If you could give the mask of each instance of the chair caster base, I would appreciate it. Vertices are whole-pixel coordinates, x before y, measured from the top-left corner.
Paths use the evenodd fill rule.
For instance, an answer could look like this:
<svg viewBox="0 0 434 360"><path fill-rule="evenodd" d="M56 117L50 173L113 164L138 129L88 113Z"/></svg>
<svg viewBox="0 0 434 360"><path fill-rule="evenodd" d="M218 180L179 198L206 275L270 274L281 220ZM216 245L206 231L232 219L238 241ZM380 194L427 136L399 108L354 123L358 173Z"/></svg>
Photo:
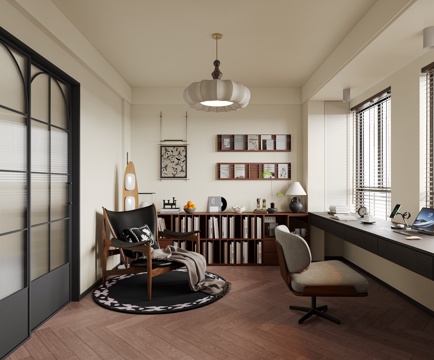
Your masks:
<svg viewBox="0 0 434 360"><path fill-rule="evenodd" d="M303 324L302 323L313 315L316 315L323 318L333 322L337 324L340 324L340 320L336 318L325 313L328 309L327 305L325 305L318 307L316 305L316 298L312 297L312 307L292 306L288 307L292 310L302 311L307 313L298 321L299 324Z"/></svg>

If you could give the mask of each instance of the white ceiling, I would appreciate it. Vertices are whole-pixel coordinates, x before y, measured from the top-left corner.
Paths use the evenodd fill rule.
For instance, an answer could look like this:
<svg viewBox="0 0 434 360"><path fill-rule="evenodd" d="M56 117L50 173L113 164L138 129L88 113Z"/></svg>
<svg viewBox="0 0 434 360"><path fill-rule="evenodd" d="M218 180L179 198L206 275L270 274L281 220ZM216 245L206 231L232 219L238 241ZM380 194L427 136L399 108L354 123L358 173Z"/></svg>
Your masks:
<svg viewBox="0 0 434 360"><path fill-rule="evenodd" d="M191 82L211 78L215 56L215 41L211 37L211 33L220 32L224 36L219 42L219 57L223 78L241 82L250 87L303 88L315 72L319 72L325 61L338 50L340 44L376 2L390 2L395 0L166 0L51 0L60 10L133 88L150 87L185 87ZM363 91L375 81L408 63L422 54L422 28L434 25L434 0L415 0L393 23L383 24L382 31L360 50L351 55L351 60L328 77L326 81L314 91L314 98L332 100L342 98L342 88L350 88L353 96ZM404 4L411 0L399 0Z"/></svg>

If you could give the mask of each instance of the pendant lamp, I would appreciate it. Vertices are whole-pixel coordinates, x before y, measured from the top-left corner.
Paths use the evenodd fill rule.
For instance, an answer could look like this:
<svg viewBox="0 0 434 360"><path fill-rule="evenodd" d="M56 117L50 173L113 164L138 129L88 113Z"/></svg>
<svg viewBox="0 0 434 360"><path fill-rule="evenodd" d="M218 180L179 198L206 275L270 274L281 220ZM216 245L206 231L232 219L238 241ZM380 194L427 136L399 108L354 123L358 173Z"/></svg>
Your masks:
<svg viewBox="0 0 434 360"><path fill-rule="evenodd" d="M214 33L211 37L216 40L216 59L213 64L216 67L212 73L212 80L203 80L199 82L195 82L191 84L185 89L183 94L184 100L189 106L197 110L202 111L224 112L238 110L247 106L250 99L250 90L242 84L231 80L221 80L222 74L219 69L220 63L218 59L218 40L222 38L222 34Z"/></svg>

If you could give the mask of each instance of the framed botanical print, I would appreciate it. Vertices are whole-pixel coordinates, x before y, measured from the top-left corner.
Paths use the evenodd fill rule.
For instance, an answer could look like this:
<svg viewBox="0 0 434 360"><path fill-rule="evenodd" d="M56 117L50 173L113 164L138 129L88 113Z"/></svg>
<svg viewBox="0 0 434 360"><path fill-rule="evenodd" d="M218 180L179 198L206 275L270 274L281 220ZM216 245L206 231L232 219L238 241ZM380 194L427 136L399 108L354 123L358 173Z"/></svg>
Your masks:
<svg viewBox="0 0 434 360"><path fill-rule="evenodd" d="M160 145L160 179L187 179L187 145L174 145L168 146L164 145Z"/></svg>

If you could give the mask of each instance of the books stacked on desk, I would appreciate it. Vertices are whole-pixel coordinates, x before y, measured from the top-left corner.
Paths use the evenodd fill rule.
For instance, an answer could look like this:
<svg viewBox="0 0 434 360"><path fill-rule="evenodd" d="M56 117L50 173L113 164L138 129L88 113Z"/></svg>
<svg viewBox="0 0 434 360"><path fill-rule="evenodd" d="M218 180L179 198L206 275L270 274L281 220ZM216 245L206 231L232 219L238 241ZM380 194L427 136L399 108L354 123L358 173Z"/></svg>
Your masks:
<svg viewBox="0 0 434 360"><path fill-rule="evenodd" d="M350 212L348 206L344 205L331 205L329 208L329 214L333 215L336 214L349 214Z"/></svg>
<svg viewBox="0 0 434 360"><path fill-rule="evenodd" d="M357 220L356 216L351 215L348 206L342 205L331 205L329 208L329 214L333 216L330 217L337 220L346 221L353 220Z"/></svg>

